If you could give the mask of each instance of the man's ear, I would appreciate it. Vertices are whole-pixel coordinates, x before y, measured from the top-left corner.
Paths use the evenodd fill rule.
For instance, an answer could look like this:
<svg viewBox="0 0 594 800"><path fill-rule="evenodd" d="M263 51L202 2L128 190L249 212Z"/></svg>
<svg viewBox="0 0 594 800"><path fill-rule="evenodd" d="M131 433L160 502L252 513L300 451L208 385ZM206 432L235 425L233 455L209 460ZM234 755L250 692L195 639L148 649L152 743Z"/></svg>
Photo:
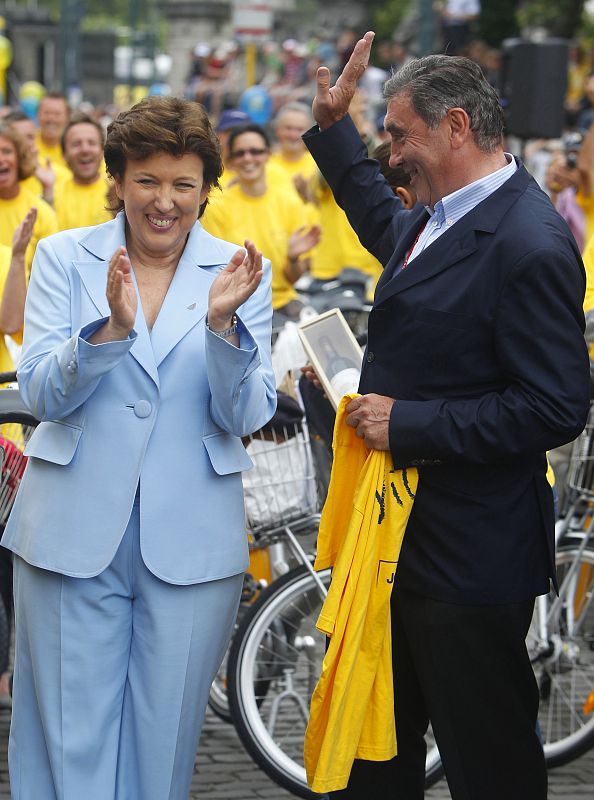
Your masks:
<svg viewBox="0 0 594 800"><path fill-rule="evenodd" d="M404 209L410 210L416 203L416 196L415 192L411 189L407 187L398 187L394 190L396 195L401 201Z"/></svg>
<svg viewBox="0 0 594 800"><path fill-rule="evenodd" d="M447 115L447 120L449 127L449 133L452 144L456 149L464 144L470 132L470 121L467 113L464 109L455 107L448 110Z"/></svg>

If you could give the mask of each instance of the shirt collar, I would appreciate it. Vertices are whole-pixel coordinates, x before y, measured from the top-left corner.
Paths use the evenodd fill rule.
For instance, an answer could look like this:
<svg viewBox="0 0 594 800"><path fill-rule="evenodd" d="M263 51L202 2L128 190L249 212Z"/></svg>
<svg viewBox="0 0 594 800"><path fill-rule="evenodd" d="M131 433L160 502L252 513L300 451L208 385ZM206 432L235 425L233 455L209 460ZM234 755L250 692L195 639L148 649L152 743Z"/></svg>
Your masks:
<svg viewBox="0 0 594 800"><path fill-rule="evenodd" d="M448 226L454 223L485 199L508 180L515 172L518 166L515 160L511 154L505 153L508 163L494 172L475 181L447 195L435 204L435 208L425 207L436 227L440 227L445 222Z"/></svg>

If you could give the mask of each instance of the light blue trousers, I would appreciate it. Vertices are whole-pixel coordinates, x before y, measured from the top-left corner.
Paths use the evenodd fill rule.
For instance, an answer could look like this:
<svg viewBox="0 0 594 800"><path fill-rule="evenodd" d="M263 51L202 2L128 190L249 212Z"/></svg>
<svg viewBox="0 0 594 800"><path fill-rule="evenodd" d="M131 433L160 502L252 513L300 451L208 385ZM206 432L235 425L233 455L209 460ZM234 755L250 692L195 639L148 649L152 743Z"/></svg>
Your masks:
<svg viewBox="0 0 594 800"><path fill-rule="evenodd" d="M144 565L139 546L139 508L135 505L124 537L111 566L95 578L78 579L36 568L16 556L14 566L16 637L13 707L9 746L11 793L13 800L187 800L210 685L226 650L233 627L242 586L242 575L205 583L182 586L168 584L155 577Z"/></svg>

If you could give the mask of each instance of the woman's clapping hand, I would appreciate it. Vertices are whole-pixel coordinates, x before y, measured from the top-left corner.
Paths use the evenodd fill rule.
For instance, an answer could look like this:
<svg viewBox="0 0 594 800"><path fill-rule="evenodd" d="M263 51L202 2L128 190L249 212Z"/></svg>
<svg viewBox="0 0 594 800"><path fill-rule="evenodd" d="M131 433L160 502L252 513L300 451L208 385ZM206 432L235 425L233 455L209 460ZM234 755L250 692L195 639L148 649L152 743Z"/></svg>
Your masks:
<svg viewBox="0 0 594 800"><path fill-rule="evenodd" d="M104 328L104 334L107 335L107 340L125 339L134 327L138 303L136 289L133 282L131 273L132 269L130 260L124 247L120 247L113 255L109 264L107 277L106 296L111 312L109 321Z"/></svg>
<svg viewBox="0 0 594 800"><path fill-rule="evenodd" d="M209 294L208 313L209 326L214 330L222 330L232 325L232 319L237 310L256 290L262 278L262 255L251 241L245 240L245 250L238 250L227 265L218 275L211 286Z"/></svg>

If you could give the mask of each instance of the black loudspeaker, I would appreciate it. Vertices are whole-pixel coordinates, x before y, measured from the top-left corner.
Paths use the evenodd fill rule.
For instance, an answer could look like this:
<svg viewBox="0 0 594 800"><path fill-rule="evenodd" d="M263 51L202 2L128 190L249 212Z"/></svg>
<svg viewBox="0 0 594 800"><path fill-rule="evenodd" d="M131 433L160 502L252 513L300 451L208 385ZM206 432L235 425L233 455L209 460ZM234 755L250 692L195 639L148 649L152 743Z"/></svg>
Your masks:
<svg viewBox="0 0 594 800"><path fill-rule="evenodd" d="M567 86L568 58L568 42L563 39L550 39L537 42L520 39L511 39L503 42L501 92L506 118L506 132L524 139L535 138L560 138L564 127L564 103Z"/></svg>

